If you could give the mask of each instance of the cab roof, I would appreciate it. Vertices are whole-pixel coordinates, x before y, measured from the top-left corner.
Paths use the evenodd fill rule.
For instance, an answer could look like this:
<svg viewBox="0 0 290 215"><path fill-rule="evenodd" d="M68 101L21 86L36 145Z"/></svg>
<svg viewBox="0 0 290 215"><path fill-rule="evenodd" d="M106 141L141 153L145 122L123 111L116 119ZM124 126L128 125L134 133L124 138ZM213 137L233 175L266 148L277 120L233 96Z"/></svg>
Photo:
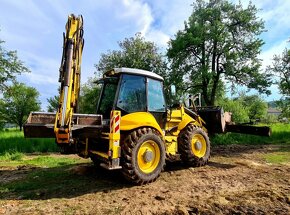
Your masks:
<svg viewBox="0 0 290 215"><path fill-rule="evenodd" d="M131 74L143 76L153 78L161 81L165 81L164 80L160 75L158 75L155 73L148 71L140 69L128 68L123 67L121 68L115 68L106 72L104 75L105 76L112 76L112 75L125 73L126 74Z"/></svg>

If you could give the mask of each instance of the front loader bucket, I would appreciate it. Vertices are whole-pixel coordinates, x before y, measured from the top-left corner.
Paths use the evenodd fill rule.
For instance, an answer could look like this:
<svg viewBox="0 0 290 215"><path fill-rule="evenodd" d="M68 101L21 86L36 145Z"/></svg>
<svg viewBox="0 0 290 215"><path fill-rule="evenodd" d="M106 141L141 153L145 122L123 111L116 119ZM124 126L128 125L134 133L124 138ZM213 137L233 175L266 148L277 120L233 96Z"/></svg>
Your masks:
<svg viewBox="0 0 290 215"><path fill-rule="evenodd" d="M54 129L54 125L56 113L46 112L47 113L41 112L31 112L25 124L24 125L24 136L28 138L38 138L36 137L43 138L54 138L55 136Z"/></svg>
<svg viewBox="0 0 290 215"><path fill-rule="evenodd" d="M225 133L225 127L227 122L231 121L231 118L229 113L228 112L224 112L223 108L218 106L215 106L211 107L199 107L197 108L197 112L200 116L206 123L206 125L205 126L210 134L221 133Z"/></svg>

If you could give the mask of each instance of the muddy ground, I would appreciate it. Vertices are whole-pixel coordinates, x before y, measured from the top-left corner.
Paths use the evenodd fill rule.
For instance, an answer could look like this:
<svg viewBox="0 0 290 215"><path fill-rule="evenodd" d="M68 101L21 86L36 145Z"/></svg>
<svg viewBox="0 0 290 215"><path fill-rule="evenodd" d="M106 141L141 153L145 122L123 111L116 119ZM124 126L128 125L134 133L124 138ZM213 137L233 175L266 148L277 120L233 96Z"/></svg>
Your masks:
<svg viewBox="0 0 290 215"><path fill-rule="evenodd" d="M207 166L196 168L188 168L183 166L181 162L170 163L156 182L142 186L133 186L125 181L119 171L111 172L101 169L97 169L90 163L82 163L65 167L59 169L48 168L44 170L30 166L22 166L14 167L0 166L0 182L2 186L20 181L24 183L28 180L36 180L27 187L12 190L2 189L0 193L0 214L267 214L290 214L290 163L272 164L266 162L265 155L281 151L290 151L290 146L240 146L225 146L213 147L211 160ZM60 174L52 175L39 174L44 171L56 172L63 171L65 177ZM33 176L33 172L40 173Z"/></svg>

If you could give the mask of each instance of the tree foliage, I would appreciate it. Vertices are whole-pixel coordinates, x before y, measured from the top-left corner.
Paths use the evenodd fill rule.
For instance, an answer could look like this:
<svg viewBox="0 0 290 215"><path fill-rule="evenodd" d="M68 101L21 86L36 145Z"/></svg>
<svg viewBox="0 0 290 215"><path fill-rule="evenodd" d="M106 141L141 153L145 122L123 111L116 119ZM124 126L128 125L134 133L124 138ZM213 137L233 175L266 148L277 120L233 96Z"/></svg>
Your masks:
<svg viewBox="0 0 290 215"><path fill-rule="evenodd" d="M47 109L48 112L56 112L58 108L59 104L59 95L54 95L56 96L53 96L47 99L48 104Z"/></svg>
<svg viewBox="0 0 290 215"><path fill-rule="evenodd" d="M39 95L38 91L34 88L33 87L29 87L22 83L15 83L15 84L11 86L3 93L3 97L0 101L0 112L1 116L5 119L5 121L9 123L13 123L19 126L20 130L22 130L22 127L30 112L33 111L39 111L40 109Z"/></svg>
<svg viewBox="0 0 290 215"><path fill-rule="evenodd" d="M281 117L283 117L290 118L290 50L286 49L285 49L281 55L274 55L272 65L267 67L267 71L270 72L277 77L278 77L278 79L275 84L278 84L280 92L284 97L284 98L279 99L281 100L277 102L278 107L281 109L282 113Z"/></svg>
<svg viewBox="0 0 290 215"><path fill-rule="evenodd" d="M247 109L249 120L251 121L255 121L255 120L264 118L266 116L267 112L268 105L267 104L259 95L252 95L246 96L248 95L242 95L239 99L241 100L245 109L246 111Z"/></svg>
<svg viewBox="0 0 290 215"><path fill-rule="evenodd" d="M282 98L278 101L276 103L278 107L281 111L282 113L280 117L281 118L285 117L289 119L290 119L290 98L288 97L286 98Z"/></svg>
<svg viewBox="0 0 290 215"><path fill-rule="evenodd" d="M114 50L102 55L99 61L95 66L97 70L103 73L113 68L120 67L126 67L133 68L142 69L154 72L161 75L165 75L166 71L166 64L162 56L159 52L158 47L153 42L147 41L142 37L140 33L136 33L135 37L126 38L122 41L118 42L120 50Z"/></svg>
<svg viewBox="0 0 290 215"><path fill-rule="evenodd" d="M285 49L281 55L274 55L273 59L273 63L272 66L268 66L267 69L270 73L271 72L279 78L277 82L278 86L279 84L280 93L286 96L290 96L290 50L286 49Z"/></svg>
<svg viewBox="0 0 290 215"><path fill-rule="evenodd" d="M170 40L169 46L167 54L170 60L172 68L171 75L172 79L171 82L176 84L181 92L201 92L205 102L208 105L214 105L217 95L219 85L225 80L234 86L237 84L257 89L262 93L270 93L266 88L270 83L269 74L260 74L259 70L261 63L257 57L264 42L258 37L264 30L264 22L256 17L258 9L250 3L245 10L240 3L236 5L226 0L212 0L208 1L202 0L198 0L193 3L193 12L186 23L184 30L178 31L174 39Z"/></svg>
<svg viewBox="0 0 290 215"><path fill-rule="evenodd" d="M248 111L245 109L242 101L238 99L230 99L226 98L221 101L219 101L219 105L223 107L224 109L224 111L231 112L232 114L232 121L236 123L240 123L249 122L249 120Z"/></svg>
<svg viewBox="0 0 290 215"><path fill-rule="evenodd" d="M5 42L0 40L0 92L3 92L6 88L7 90L8 86L7 83L10 81L15 82L16 80L16 75L18 75L24 72L29 72L29 69L24 66L23 62L18 59L16 51L8 51L1 45Z"/></svg>
<svg viewBox="0 0 290 215"><path fill-rule="evenodd" d="M80 94L80 96L78 102L78 112L81 113L86 113L91 114L96 113L96 108L99 96L100 91L100 87L99 87L94 83L94 79L90 77L86 83L81 85ZM47 111L50 112L55 112L58 110L59 102L59 95L55 95L47 99L48 103ZM58 92L61 89L59 88Z"/></svg>
<svg viewBox="0 0 290 215"><path fill-rule="evenodd" d="M100 88L100 87L95 84L93 78L90 78L86 83L82 85L80 93L80 97L79 106L78 108L80 113L85 113L92 114L96 113L98 98L99 100Z"/></svg>
<svg viewBox="0 0 290 215"><path fill-rule="evenodd" d="M237 123L254 122L257 120L260 120L265 118L267 114L267 110L268 106L266 102L258 95L246 95L245 93L241 93L238 98L230 99L226 98L219 100L219 106L223 106L224 110L232 113L232 121Z"/></svg>

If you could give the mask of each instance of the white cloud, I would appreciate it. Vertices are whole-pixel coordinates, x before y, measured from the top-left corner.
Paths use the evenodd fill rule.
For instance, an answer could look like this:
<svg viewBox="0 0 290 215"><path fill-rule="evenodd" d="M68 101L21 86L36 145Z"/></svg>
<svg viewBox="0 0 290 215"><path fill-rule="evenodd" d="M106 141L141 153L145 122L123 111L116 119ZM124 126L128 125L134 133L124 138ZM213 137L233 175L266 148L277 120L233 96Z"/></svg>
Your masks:
<svg viewBox="0 0 290 215"><path fill-rule="evenodd" d="M124 11L120 11L118 14L118 18L119 17L122 19L126 18L127 19L134 19L134 20L137 24L138 28L140 28L140 32L144 35L148 30L153 20L153 18L151 14L151 11L147 3L143 3L139 1L133 0L123 0L124 6Z"/></svg>
<svg viewBox="0 0 290 215"><path fill-rule="evenodd" d="M273 58L274 55L281 55L281 54L287 45L287 40L283 40L285 41L280 41L274 44L271 44L271 47L265 51L263 51L260 55L260 59L262 59L262 69L264 69L269 65L271 65Z"/></svg>
<svg viewBox="0 0 290 215"><path fill-rule="evenodd" d="M170 36L159 30L153 30L155 29L151 30L145 35L146 37L149 41L153 41L154 43L159 44L157 45L163 48L166 48L170 39Z"/></svg>

